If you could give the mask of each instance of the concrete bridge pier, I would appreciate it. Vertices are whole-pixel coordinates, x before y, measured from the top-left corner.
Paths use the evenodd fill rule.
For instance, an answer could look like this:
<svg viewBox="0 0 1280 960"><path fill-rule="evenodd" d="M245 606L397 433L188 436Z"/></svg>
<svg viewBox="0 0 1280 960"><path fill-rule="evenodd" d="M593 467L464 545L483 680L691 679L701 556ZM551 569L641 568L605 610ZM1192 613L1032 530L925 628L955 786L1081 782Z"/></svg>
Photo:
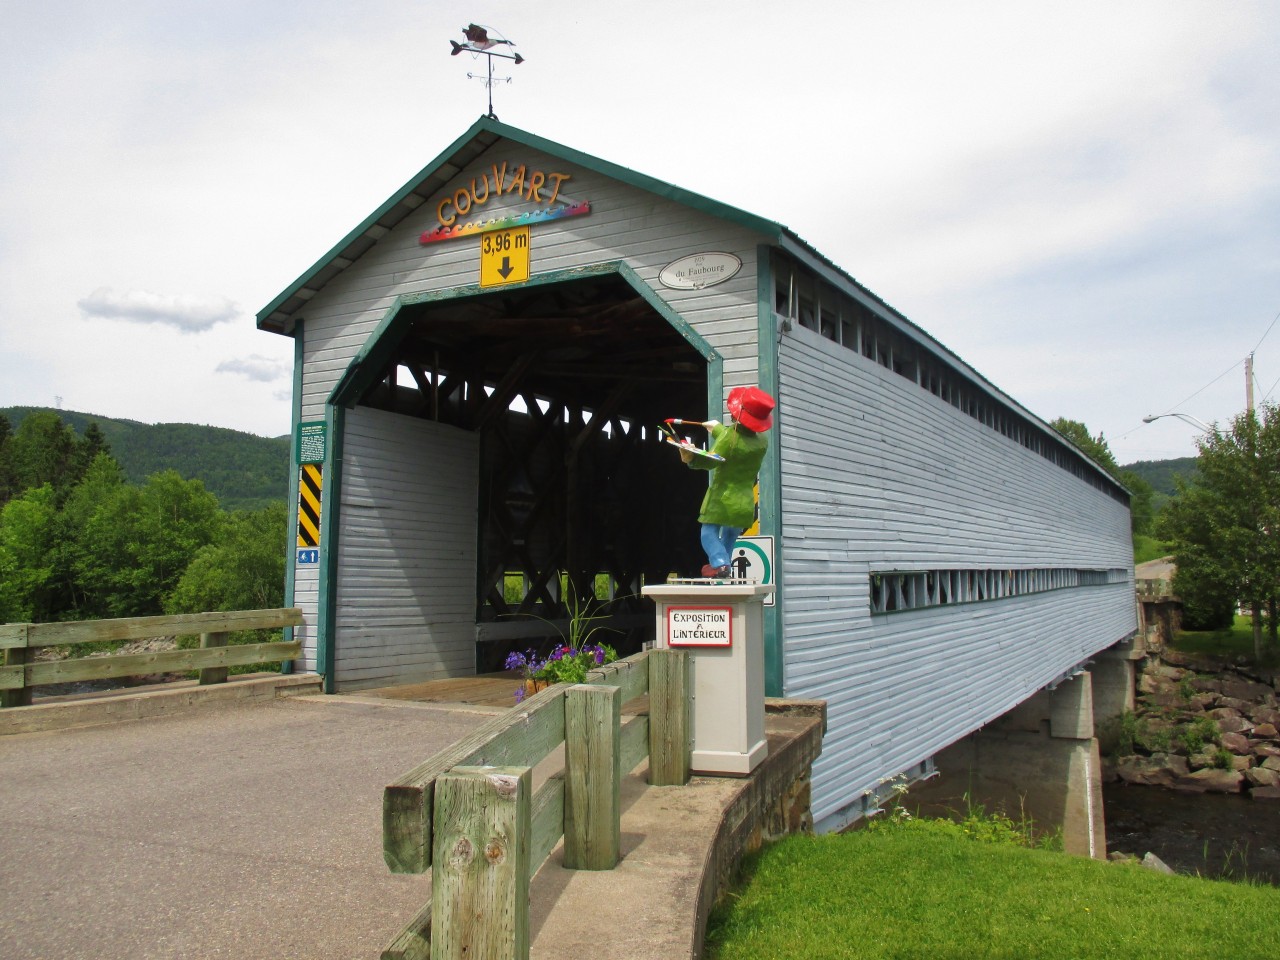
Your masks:
<svg viewBox="0 0 1280 960"><path fill-rule="evenodd" d="M911 789L909 802L920 802L924 808L964 809L966 799L991 811L1001 810L1012 817L1029 816L1040 829L1061 828L1066 853L1106 859L1105 823L1102 803L1099 750L1094 734L1094 710L1091 675L1084 671L1050 689L1044 689L991 724L951 745L934 758L939 777Z"/></svg>
<svg viewBox="0 0 1280 960"><path fill-rule="evenodd" d="M1136 662L1146 657L1147 647L1143 633L1139 633L1094 656L1090 671L1092 675L1093 713L1095 725L1117 717L1126 711L1133 711L1135 707Z"/></svg>

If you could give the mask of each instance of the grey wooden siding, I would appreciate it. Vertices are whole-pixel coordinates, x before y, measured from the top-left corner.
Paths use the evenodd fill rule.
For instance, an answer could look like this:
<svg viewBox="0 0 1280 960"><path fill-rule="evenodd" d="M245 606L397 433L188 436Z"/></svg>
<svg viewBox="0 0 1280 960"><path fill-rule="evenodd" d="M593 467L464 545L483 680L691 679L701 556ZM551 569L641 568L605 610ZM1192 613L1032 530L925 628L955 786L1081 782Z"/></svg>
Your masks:
<svg viewBox="0 0 1280 960"><path fill-rule="evenodd" d="M824 698L829 703L829 731L813 776L815 820L834 814L892 773L909 768L1015 705L1068 669L1136 628L1132 582L1072 588L974 603L872 615L869 609L870 571L952 568L1133 568L1128 511L1123 504L890 371L803 328L795 328L781 340L779 408L782 477L785 694Z"/></svg>
<svg viewBox="0 0 1280 960"><path fill-rule="evenodd" d="M478 441L472 433L412 418L357 406L347 416L340 521L336 624L336 683L345 689L474 674Z"/></svg>

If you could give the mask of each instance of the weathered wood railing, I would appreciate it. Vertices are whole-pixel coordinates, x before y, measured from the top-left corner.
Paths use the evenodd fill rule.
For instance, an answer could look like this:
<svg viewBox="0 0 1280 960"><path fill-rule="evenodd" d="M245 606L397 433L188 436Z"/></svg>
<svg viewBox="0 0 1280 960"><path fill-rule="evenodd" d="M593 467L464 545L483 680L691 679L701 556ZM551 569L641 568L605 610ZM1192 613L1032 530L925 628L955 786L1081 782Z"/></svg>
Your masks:
<svg viewBox="0 0 1280 960"><path fill-rule="evenodd" d="M544 689L385 787L383 814L384 859L394 873L432 872L432 899L383 953L383 958L500 958L527 960L529 953L529 881L564 835L564 866L571 869L611 869L618 863L620 846L619 780L648 756L651 785L685 784L690 764L689 659L684 651L650 650L591 672L583 685L560 684ZM532 794L532 768L564 743L565 767ZM621 705L648 692L649 712L621 725Z"/></svg>
<svg viewBox="0 0 1280 960"><path fill-rule="evenodd" d="M112 678L162 672L200 670L201 684L225 682L228 666L289 660L300 657L301 641L226 645L228 632L301 626L303 622L301 609L289 608L71 622L0 624L0 651L4 654L0 671L0 707L30 705L33 686ZM202 639L200 648L34 662L31 655L36 648L74 644L196 635Z"/></svg>

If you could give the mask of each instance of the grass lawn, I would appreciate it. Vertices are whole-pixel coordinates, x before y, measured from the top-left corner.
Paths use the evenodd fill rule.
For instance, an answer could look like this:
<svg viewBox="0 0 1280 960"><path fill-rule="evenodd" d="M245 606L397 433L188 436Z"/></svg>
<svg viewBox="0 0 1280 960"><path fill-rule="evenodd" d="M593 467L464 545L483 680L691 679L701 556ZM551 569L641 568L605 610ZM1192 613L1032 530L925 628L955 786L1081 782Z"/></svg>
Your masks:
<svg viewBox="0 0 1280 960"><path fill-rule="evenodd" d="M1133 865L1112 864L1008 844L976 842L950 828L937 830L929 820L839 835L788 837L748 861L744 883L712 916L707 939L710 960L857 958L861 960L957 960L1059 958L1066 960L1204 958L1242 960L1270 960L1280 954L1275 941L1275 917L1280 914L1280 888L1159 874Z"/></svg>
<svg viewBox="0 0 1280 960"><path fill-rule="evenodd" d="M1171 645L1175 649L1189 653L1201 653L1230 658L1243 657L1253 661L1253 639L1251 617L1237 614L1231 627L1213 631L1178 631ZM1280 658L1280 652L1275 649L1267 650L1268 634L1264 626L1264 664L1276 665Z"/></svg>

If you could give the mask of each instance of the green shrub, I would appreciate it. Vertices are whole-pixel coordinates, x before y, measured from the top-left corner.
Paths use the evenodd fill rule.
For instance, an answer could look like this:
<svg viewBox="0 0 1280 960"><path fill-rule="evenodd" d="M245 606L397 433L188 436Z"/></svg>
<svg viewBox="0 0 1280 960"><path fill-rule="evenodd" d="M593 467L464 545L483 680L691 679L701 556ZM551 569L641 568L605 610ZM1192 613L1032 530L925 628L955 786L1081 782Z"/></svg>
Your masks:
<svg viewBox="0 0 1280 960"><path fill-rule="evenodd" d="M1218 735L1217 724L1212 717L1198 717L1179 729L1178 738L1186 749L1188 754L1201 754L1207 744L1216 744Z"/></svg>
<svg viewBox="0 0 1280 960"><path fill-rule="evenodd" d="M1114 757L1128 756L1134 754L1138 731L1138 721L1133 711L1125 710L1118 716L1106 719L1098 725L1097 733L1100 749L1103 754Z"/></svg>

